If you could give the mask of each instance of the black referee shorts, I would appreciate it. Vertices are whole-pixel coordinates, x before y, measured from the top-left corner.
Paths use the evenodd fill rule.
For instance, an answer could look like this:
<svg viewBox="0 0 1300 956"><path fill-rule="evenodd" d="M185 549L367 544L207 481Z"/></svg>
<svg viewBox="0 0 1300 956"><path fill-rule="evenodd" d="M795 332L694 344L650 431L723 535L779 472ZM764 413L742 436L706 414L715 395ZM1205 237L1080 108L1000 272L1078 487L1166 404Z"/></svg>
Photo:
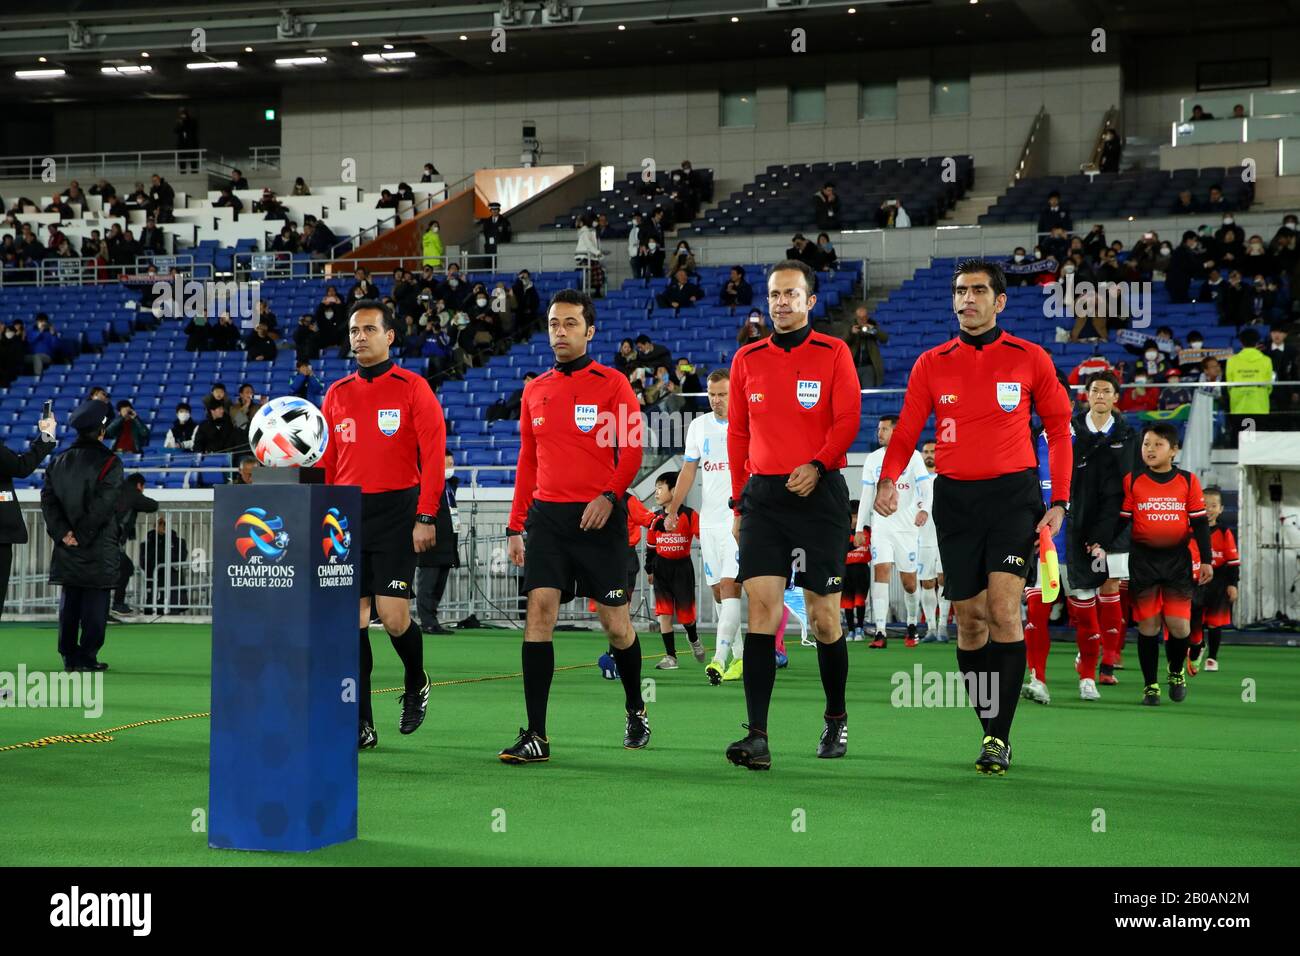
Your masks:
<svg viewBox="0 0 1300 956"><path fill-rule="evenodd" d="M578 595L588 597L605 606L619 606L629 603L628 579L629 566L626 506L621 501L615 504L604 527L598 530L580 530L580 520L588 503L548 502L535 500L529 509L525 524L525 555L523 593L539 588L554 588L561 591L561 602L566 603Z"/></svg>
<svg viewBox="0 0 1300 956"><path fill-rule="evenodd" d="M397 491L362 494L361 568L360 587L362 597L382 596L411 598L417 557L413 547L412 534L418 507L419 486Z"/></svg>
<svg viewBox="0 0 1300 956"><path fill-rule="evenodd" d="M787 476L752 475L742 491L738 582L761 576L774 576L789 580L793 567L793 585L821 595L842 591L846 562L845 544L851 532L850 499L846 483L840 471L828 471L808 497L798 496L786 488Z"/></svg>
<svg viewBox="0 0 1300 956"><path fill-rule="evenodd" d="M963 481L940 475L935 478L933 514L945 579L944 596L951 601L969 600L986 589L990 572L1002 571L1025 578L1033 561L1036 525L1046 512L1036 471L1025 470L989 479Z"/></svg>

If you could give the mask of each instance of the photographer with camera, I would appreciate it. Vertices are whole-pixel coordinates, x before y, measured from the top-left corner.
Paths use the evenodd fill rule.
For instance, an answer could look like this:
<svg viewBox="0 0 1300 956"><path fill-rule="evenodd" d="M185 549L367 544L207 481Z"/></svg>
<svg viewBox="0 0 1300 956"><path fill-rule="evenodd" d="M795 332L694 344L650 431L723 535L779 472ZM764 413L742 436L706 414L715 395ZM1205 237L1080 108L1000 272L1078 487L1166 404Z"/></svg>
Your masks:
<svg viewBox="0 0 1300 956"><path fill-rule="evenodd" d="M150 428L138 418L137 413L129 401L123 399L117 403L117 417L107 426L106 437L112 441L111 447L114 452L137 453L143 451L149 440Z"/></svg>
<svg viewBox="0 0 1300 956"><path fill-rule="evenodd" d="M884 385L884 371L880 345L888 341L889 335L875 320L869 317L866 306L862 305L856 309L846 341L858 372L859 381L862 388Z"/></svg>

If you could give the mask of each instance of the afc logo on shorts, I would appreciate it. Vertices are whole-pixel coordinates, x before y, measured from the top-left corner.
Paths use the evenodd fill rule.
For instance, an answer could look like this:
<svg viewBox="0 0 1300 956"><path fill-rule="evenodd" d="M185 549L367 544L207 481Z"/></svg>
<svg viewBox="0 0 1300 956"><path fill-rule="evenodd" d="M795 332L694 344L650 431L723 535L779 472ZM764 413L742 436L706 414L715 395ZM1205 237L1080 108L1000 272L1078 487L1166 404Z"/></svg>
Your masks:
<svg viewBox="0 0 1300 956"><path fill-rule="evenodd" d="M605 594L606 599L613 599L617 600L623 598L625 593L623 588L618 588L608 591L606 595Z"/></svg>
<svg viewBox="0 0 1300 956"><path fill-rule="evenodd" d="M842 587L842 578L838 576L828 577L826 586L829 588L837 588Z"/></svg>
<svg viewBox="0 0 1300 956"><path fill-rule="evenodd" d="M1007 555L1001 563L1006 564L1014 565L1018 567L1022 567L1026 564L1024 558L1016 555Z"/></svg>
<svg viewBox="0 0 1300 956"><path fill-rule="evenodd" d="M408 588L408 583L404 581L393 579L388 582L387 588L393 590L406 591Z"/></svg>
<svg viewBox="0 0 1300 956"><path fill-rule="evenodd" d="M587 433L593 429L597 420L598 406L593 404L589 405L575 404L574 409L574 422L579 431Z"/></svg>
<svg viewBox="0 0 1300 956"><path fill-rule="evenodd" d="M821 380L797 380L797 398L800 405L806 409L812 409L819 402L821 391Z"/></svg>
<svg viewBox="0 0 1300 956"><path fill-rule="evenodd" d="M379 409L377 413L377 420L378 428L384 436L390 437L396 433L400 427L400 409Z"/></svg>
<svg viewBox="0 0 1300 956"><path fill-rule="evenodd" d="M997 382L996 387L996 396L999 405L1004 412L1012 412L1019 406L1021 398L1021 382Z"/></svg>

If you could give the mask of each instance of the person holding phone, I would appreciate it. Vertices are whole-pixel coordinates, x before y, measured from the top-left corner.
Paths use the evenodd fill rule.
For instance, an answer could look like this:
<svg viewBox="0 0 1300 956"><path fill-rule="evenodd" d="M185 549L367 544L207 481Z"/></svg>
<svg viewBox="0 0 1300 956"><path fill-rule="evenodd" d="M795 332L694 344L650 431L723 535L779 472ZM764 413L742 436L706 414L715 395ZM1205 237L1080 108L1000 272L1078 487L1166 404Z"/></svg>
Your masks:
<svg viewBox="0 0 1300 956"><path fill-rule="evenodd" d="M18 453L0 444L0 617L3 613L11 569L13 545L25 543L29 540L27 531L13 485L14 478L27 478L56 446L55 432L56 424L52 411L52 402L45 401L38 425L38 435L31 443L26 452Z"/></svg>
<svg viewBox="0 0 1300 956"><path fill-rule="evenodd" d="M738 345L742 346L767 337L771 335L771 328L759 308L751 308L748 316L739 328L737 336Z"/></svg>
<svg viewBox="0 0 1300 956"><path fill-rule="evenodd" d="M861 388L880 386L884 384L884 371L880 345L889 341L889 335L874 319L869 317L867 309L864 304L856 309L846 340L853 357Z"/></svg>

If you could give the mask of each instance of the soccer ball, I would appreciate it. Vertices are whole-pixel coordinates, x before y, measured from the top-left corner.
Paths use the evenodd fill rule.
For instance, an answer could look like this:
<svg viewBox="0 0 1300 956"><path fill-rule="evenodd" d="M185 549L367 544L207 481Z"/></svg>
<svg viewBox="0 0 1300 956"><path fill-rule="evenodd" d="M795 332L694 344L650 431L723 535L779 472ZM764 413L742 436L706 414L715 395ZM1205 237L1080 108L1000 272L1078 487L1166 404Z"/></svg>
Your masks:
<svg viewBox="0 0 1300 956"><path fill-rule="evenodd" d="M265 467L304 467L312 465L321 459L326 449L329 437L327 422L319 409L308 400L292 396L273 398L258 410L249 424L249 444L258 462Z"/></svg>

